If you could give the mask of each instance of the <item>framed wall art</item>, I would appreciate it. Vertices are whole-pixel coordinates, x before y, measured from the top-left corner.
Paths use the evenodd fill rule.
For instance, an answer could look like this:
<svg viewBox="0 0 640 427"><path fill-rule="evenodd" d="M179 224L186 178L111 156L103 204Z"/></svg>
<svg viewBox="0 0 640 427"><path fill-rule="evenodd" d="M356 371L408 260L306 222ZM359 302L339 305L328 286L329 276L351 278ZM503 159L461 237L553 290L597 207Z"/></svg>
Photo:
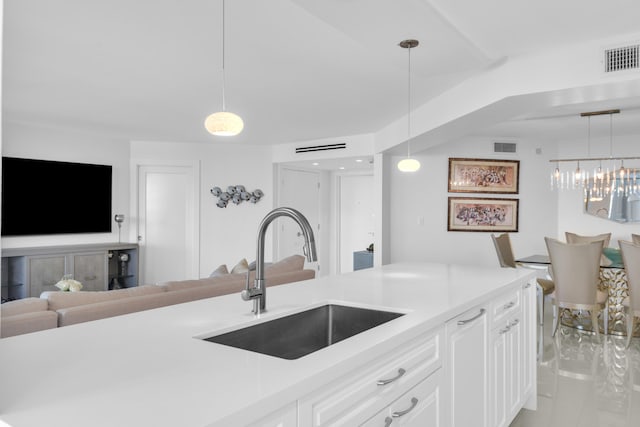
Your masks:
<svg viewBox="0 0 640 427"><path fill-rule="evenodd" d="M495 198L478 198L448 197L448 231L467 231L490 232L518 232L518 219L519 199Z"/></svg>
<svg viewBox="0 0 640 427"><path fill-rule="evenodd" d="M448 192L518 194L519 180L519 160L514 160L449 158L449 169Z"/></svg>

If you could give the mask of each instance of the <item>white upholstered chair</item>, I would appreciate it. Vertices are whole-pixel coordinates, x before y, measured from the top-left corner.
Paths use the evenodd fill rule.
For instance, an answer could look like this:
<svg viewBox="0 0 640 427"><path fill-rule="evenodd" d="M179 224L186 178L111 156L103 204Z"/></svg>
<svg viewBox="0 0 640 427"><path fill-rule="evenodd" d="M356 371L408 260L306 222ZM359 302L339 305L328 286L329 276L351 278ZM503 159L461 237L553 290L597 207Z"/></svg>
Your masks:
<svg viewBox="0 0 640 427"><path fill-rule="evenodd" d="M496 251L500 266L504 268L517 268L519 265L530 269L531 267L516 263L509 236L506 232L497 236L493 234L491 235ZM555 288L554 282L551 280L543 278L537 278L537 289L538 320L540 325L543 325L544 317L544 297L552 293Z"/></svg>
<svg viewBox="0 0 640 427"><path fill-rule="evenodd" d="M554 312L553 336L555 336L560 323L560 315L559 310L563 308L569 309L590 311L593 330L599 339L598 314L605 309L603 317L605 329L608 327L607 301L606 293L599 291L598 287L600 274L600 260L604 241L600 240L589 243L565 243L545 236L545 241L551 261L555 291L553 296Z"/></svg>
<svg viewBox="0 0 640 427"><path fill-rule="evenodd" d="M627 331L627 347L629 347L633 333L635 317L640 317L640 242L637 244L625 241L619 241L619 246L621 251L627 279L628 293L628 297L623 303L625 307Z"/></svg>
<svg viewBox="0 0 640 427"><path fill-rule="evenodd" d="M637 245L640 245L640 235L638 234L632 234L632 242Z"/></svg>

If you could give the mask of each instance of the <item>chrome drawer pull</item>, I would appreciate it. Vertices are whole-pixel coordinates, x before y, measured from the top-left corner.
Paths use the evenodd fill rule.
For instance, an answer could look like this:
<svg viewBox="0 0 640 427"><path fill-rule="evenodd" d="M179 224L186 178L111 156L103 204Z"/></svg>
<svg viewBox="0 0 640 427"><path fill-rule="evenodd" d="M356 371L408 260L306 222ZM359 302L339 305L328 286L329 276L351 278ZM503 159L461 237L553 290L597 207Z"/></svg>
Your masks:
<svg viewBox="0 0 640 427"><path fill-rule="evenodd" d="M392 417L397 418L405 415L414 409L418 403L418 399L414 397L411 400L411 407L403 411L399 411L395 412L392 413Z"/></svg>
<svg viewBox="0 0 640 427"><path fill-rule="evenodd" d="M393 420L392 418L388 417L385 418L385 423L384 427L388 427L392 424Z"/></svg>
<svg viewBox="0 0 640 427"><path fill-rule="evenodd" d="M506 333L510 330L510 326L508 326L504 328L499 331L500 336L501 335Z"/></svg>
<svg viewBox="0 0 640 427"><path fill-rule="evenodd" d="M528 289L531 285L531 283L527 282L525 286L524 285L524 289Z"/></svg>
<svg viewBox="0 0 640 427"><path fill-rule="evenodd" d="M512 308L515 304L516 303L512 301L507 304L505 304L503 308L506 309Z"/></svg>
<svg viewBox="0 0 640 427"><path fill-rule="evenodd" d="M457 321L457 325L461 326L469 323L472 322L483 315L485 312L485 310L486 309L482 308L479 313L475 316L469 319Z"/></svg>
<svg viewBox="0 0 640 427"><path fill-rule="evenodd" d="M519 319L516 319L512 321L510 325L511 327L515 326L519 324Z"/></svg>
<svg viewBox="0 0 640 427"><path fill-rule="evenodd" d="M382 386L386 385L395 381L402 377L406 372L405 369L400 368L398 371L398 375L396 377L388 379L383 380L379 380L377 381L377 385Z"/></svg>

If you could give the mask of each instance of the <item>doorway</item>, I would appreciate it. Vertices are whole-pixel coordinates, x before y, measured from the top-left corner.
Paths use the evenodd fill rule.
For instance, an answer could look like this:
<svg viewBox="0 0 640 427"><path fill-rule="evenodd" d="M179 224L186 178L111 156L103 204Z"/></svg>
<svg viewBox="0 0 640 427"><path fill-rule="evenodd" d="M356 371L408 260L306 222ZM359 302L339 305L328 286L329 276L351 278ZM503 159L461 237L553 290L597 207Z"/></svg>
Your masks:
<svg viewBox="0 0 640 427"><path fill-rule="evenodd" d="M373 175L367 174L360 175L340 175L339 180L339 212L338 216L339 256L339 273L353 272L353 260L354 252L366 250L374 241L375 218L374 213L374 182Z"/></svg>
<svg viewBox="0 0 640 427"><path fill-rule="evenodd" d="M319 172L286 168L282 167L280 171L279 194L279 206L290 207L297 210L306 217L313 229L318 256L318 261L311 263L305 260L305 268L314 269L316 273L320 271L322 253L321 249L322 243L320 233L320 176ZM277 248L278 260L293 254L303 254L304 238L298 224L289 218L278 218L277 223Z"/></svg>
<svg viewBox="0 0 640 427"><path fill-rule="evenodd" d="M172 280L195 279L199 277L199 205L198 188L199 164L185 165L137 165L137 238L140 249L140 284L151 284Z"/></svg>

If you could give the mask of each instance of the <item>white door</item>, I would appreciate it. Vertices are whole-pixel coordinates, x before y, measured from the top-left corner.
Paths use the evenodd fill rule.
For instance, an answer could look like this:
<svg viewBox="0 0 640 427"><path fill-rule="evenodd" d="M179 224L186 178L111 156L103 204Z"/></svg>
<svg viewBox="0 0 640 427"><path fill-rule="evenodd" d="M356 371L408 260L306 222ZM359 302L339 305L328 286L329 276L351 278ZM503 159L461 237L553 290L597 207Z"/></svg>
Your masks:
<svg viewBox="0 0 640 427"><path fill-rule="evenodd" d="M198 278L199 274L198 256L199 237L198 221L199 205L197 194L197 165L179 166L154 166L140 165L138 169L138 240L140 247L140 284L152 284L164 281Z"/></svg>
<svg viewBox="0 0 640 427"><path fill-rule="evenodd" d="M353 252L365 250L374 240L374 181L372 175L346 175L340 177L339 241L340 261L340 273L353 272Z"/></svg>
<svg viewBox="0 0 640 427"><path fill-rule="evenodd" d="M320 254L319 223L320 195L320 175L316 172L282 168L280 172L279 206L296 209L306 217L313 229L317 253ZM293 254L303 254L304 238L300 228L296 222L289 218L278 218L278 230L278 260ZM319 269L320 259L315 263L306 263L305 268Z"/></svg>

